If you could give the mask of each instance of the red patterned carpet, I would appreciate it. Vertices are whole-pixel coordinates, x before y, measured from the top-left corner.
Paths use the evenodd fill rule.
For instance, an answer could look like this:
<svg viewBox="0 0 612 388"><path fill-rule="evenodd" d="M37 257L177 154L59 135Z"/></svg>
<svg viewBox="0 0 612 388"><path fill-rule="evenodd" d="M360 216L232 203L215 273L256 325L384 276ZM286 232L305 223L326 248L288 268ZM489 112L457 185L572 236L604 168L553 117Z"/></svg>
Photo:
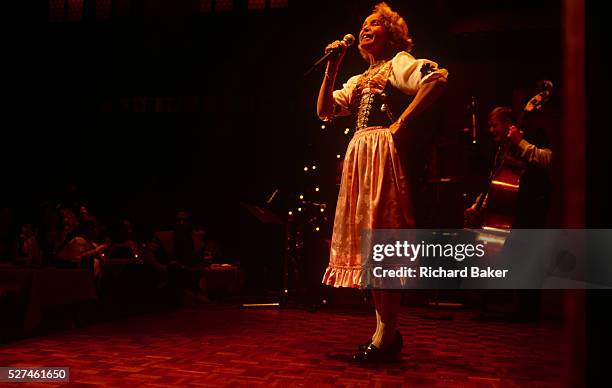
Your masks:
<svg viewBox="0 0 612 388"><path fill-rule="evenodd" d="M452 321L429 320L422 317L428 310L407 308L402 311L400 328L404 336L405 345L401 361L388 365L362 365L351 363L350 357L356 345L368 338L373 324L371 315L363 311L321 311L314 313L296 309L246 309L225 305L210 305L201 308L161 313L102 323L71 331L0 345L0 366L70 366L70 383L65 385L22 383L9 386L107 386L111 387L136 386L166 387L173 386L311 386L315 385L392 387L397 386L473 387L557 387L563 384L564 348L562 330L554 321L535 324L474 321L474 313L456 312Z"/></svg>

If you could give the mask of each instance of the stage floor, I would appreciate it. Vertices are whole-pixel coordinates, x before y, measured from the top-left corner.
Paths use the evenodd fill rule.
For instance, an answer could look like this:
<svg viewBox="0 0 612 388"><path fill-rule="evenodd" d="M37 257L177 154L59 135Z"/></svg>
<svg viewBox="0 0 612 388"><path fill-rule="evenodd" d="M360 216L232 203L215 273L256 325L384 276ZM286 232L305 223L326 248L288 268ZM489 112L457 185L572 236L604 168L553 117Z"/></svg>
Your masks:
<svg viewBox="0 0 612 388"><path fill-rule="evenodd" d="M567 348L564 342L569 340L557 322L523 323L485 322L474 319L475 312L453 312L454 319L449 321L433 320L423 317L432 310L408 308L402 310L400 327L405 343L401 361L385 365L362 365L351 362L350 357L356 345L367 340L373 327L373 316L367 310L323 310L313 313L298 309L247 309L226 305L207 305L202 307L154 314L107 322L65 332L0 345L0 366L70 366L70 386L165 386L310 386L314 385L365 386L508 387L558 387L563 385ZM51 384L23 383L18 386L55 386Z"/></svg>

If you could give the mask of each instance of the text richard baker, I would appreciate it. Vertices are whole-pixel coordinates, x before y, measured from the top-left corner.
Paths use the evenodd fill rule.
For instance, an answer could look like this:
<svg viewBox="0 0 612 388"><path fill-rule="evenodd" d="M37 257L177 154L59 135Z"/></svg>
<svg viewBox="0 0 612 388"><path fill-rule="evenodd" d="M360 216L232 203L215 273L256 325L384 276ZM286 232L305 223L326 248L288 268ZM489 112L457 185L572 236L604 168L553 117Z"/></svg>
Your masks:
<svg viewBox="0 0 612 388"><path fill-rule="evenodd" d="M417 277L424 278L465 278L469 277L476 278L505 278L509 270L492 269L491 267L487 267L484 269L477 267L465 267L462 269L445 269L441 267L436 268L430 267L419 267L418 270L414 268L404 267L393 269L384 269L381 267L373 267L373 274L375 278L413 278Z"/></svg>

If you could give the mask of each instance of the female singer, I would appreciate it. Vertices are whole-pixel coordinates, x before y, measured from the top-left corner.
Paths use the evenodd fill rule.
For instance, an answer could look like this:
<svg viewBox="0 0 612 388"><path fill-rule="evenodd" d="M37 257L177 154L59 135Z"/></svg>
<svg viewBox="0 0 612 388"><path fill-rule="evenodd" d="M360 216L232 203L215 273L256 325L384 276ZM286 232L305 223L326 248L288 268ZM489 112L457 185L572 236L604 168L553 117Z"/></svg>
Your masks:
<svg viewBox="0 0 612 388"><path fill-rule="evenodd" d="M333 90L336 76L347 47L344 42L336 41L326 47L326 52L335 51L328 61L317 103L317 114L322 119L328 121L334 116L351 115L356 119L356 131L346 151L335 217L329 264L324 275L323 283L337 287L365 288L367 275L366 257L362 257L360 250L360 235L362 230L415 228L407 174L402 166L396 144L401 135L409 131L415 118L434 102L442 92L448 73L434 62L423 59L416 59L409 53L413 45L405 20L384 2L376 5L372 14L365 19L359 35L359 51L370 67L362 74L351 77L340 90ZM360 346L353 358L358 361L384 361L398 356L404 343L396 327L401 295L398 290L373 290L377 324L370 341ZM399 95L400 104L394 104Z"/></svg>

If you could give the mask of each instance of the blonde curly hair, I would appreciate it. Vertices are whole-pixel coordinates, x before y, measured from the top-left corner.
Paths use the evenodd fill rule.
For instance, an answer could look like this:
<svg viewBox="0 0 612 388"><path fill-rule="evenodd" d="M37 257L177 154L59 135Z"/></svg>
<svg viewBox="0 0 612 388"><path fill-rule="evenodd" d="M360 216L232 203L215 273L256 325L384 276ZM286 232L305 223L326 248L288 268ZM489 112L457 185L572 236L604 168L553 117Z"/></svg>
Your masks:
<svg viewBox="0 0 612 388"><path fill-rule="evenodd" d="M408 26L404 19L396 12L392 10L386 2L381 2L375 6L372 14L379 16L387 34L387 43L383 54L387 57L392 57L399 52L402 51L410 52L413 46L412 38L409 35ZM360 47L359 50L363 58L367 60L367 54Z"/></svg>

